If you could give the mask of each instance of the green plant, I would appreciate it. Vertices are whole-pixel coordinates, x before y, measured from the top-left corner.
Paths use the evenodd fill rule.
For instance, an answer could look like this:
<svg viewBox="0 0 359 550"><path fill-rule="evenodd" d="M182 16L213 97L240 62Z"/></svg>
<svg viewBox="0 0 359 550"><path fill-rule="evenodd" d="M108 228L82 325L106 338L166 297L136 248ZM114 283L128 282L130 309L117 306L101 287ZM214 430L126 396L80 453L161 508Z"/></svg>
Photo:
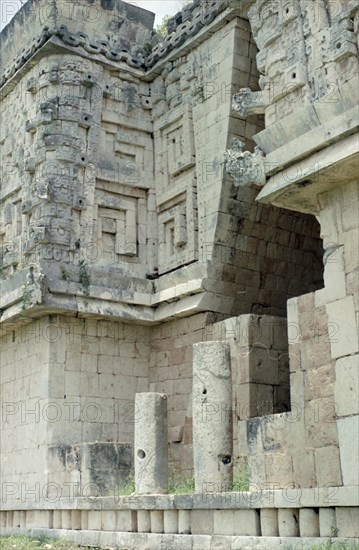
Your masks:
<svg viewBox="0 0 359 550"><path fill-rule="evenodd" d="M28 283L25 283L22 288L22 310L24 311L30 307L31 307L32 304L30 292Z"/></svg>
<svg viewBox="0 0 359 550"><path fill-rule="evenodd" d="M128 496L135 492L136 488L135 483L134 473L132 471L124 483L120 486L119 491L119 496Z"/></svg>
<svg viewBox="0 0 359 550"><path fill-rule="evenodd" d="M169 494L184 494L193 493L195 489L194 478L182 479L174 475L171 475L169 480L168 491ZM119 487L119 496L128 496L136 492L135 479L133 473L131 473L123 484Z"/></svg>
<svg viewBox="0 0 359 550"><path fill-rule="evenodd" d="M84 547L65 539L56 540L40 537L33 538L25 536L5 536L0 538L0 546L2 550L37 550L41 549L46 550L55 550L59 549L64 550L76 550L83 549L81 550L91 549L88 547ZM92 550L96 550L93 547Z"/></svg>
<svg viewBox="0 0 359 550"><path fill-rule="evenodd" d="M239 469L235 468L233 474L233 482L232 491L237 492L244 492L249 491L249 473L247 468Z"/></svg>
<svg viewBox="0 0 359 550"><path fill-rule="evenodd" d="M70 278L68 273L64 267L62 265L61 269L62 279L63 280L67 282L70 282Z"/></svg>
<svg viewBox="0 0 359 550"><path fill-rule="evenodd" d="M144 44L144 51L146 55L149 55L151 53L152 49L152 43L150 40L148 41Z"/></svg>
<svg viewBox="0 0 359 550"><path fill-rule="evenodd" d="M90 281L90 277L87 270L87 267L84 260L81 260L79 267L79 281L82 287L85 295L89 296L90 292L89 293Z"/></svg>
<svg viewBox="0 0 359 550"><path fill-rule="evenodd" d="M160 24L156 26L155 31L157 35L164 39L168 34L168 30L167 25L170 18L167 14L166 16L164 16Z"/></svg>
<svg viewBox="0 0 359 550"><path fill-rule="evenodd" d="M194 476L186 479L182 479L175 475L171 475L170 477L168 490L169 494L184 494L193 493L195 490L195 485Z"/></svg>

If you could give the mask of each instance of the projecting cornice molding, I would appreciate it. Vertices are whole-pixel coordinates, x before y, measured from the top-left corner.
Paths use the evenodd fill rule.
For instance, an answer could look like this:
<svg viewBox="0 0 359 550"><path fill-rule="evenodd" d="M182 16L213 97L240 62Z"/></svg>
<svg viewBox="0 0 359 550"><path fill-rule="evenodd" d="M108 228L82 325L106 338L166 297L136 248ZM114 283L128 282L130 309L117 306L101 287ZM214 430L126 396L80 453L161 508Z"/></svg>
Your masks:
<svg viewBox="0 0 359 550"><path fill-rule="evenodd" d="M56 26L47 25L43 26L39 34L30 40L29 45L25 48L10 62L0 63L5 66L0 74L0 88L4 85L41 47L53 37L57 37L65 45L81 49L94 56L102 55L111 62L126 63L129 67L146 70L153 68L156 64L160 60L211 24L217 16L226 10L233 15L243 15L251 4L251 0L241 3L240 7L230 0L209 0L205 2L198 0L187 6L168 22L168 35L162 41L159 35L154 33L144 45L130 44L127 38L121 36L121 29L114 39L109 33L103 33L103 38L94 38L88 34L81 31L74 32L60 20ZM20 9L19 15L25 16ZM32 11L36 10L36 5Z"/></svg>

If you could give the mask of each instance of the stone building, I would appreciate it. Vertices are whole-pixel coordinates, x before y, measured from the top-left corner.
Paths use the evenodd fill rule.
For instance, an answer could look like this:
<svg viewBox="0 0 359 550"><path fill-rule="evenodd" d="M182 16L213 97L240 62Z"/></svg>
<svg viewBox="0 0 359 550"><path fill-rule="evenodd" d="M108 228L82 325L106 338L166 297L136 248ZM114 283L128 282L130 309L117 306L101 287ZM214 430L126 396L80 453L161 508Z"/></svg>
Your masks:
<svg viewBox="0 0 359 550"><path fill-rule="evenodd" d="M242 536L252 536L269 549L267 537L358 537L358 135L358 1L258 0L215 0L191 3L168 22L168 36L162 39L153 33L154 14L119 0L53 0L29 0L1 34L0 225L1 259L2 524L5 529L64 529L83 542L114 543L143 548L243 548ZM229 344L231 390L230 407L212 393L202 401L206 419L230 416L233 446L230 463L241 469L247 462L255 503L222 502L220 485L181 502L165 497L130 502L113 496L132 471L137 393L154 392L167 394L169 471L185 478L193 474L193 411L193 344L215 341ZM263 503L268 490L276 494L272 503ZM101 499L89 504L84 498L101 494Z"/></svg>

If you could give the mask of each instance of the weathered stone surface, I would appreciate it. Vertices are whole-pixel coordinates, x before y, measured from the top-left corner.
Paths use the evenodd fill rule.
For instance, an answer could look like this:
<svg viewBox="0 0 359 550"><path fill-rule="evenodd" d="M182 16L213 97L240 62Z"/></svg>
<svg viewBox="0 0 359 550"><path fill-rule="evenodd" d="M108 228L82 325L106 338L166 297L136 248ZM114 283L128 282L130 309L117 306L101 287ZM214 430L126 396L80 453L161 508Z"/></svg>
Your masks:
<svg viewBox="0 0 359 550"><path fill-rule="evenodd" d="M164 533L170 534L170 533L174 534L178 533L178 511L176 510L165 510L164 513Z"/></svg>
<svg viewBox="0 0 359 550"><path fill-rule="evenodd" d="M317 510L306 508L302 508L299 512L299 530L301 537L315 537L319 536L319 513Z"/></svg>
<svg viewBox="0 0 359 550"><path fill-rule="evenodd" d="M352 355L343 358L336 361L335 370L335 376L334 393L337 410L337 415L341 417L359 414L359 403L356 397L359 393L358 366L358 355Z"/></svg>
<svg viewBox="0 0 359 550"><path fill-rule="evenodd" d="M345 298L327 304L328 318L333 327L337 327L337 336L331 340L331 344L332 354L334 358L339 358L354 353L358 354L358 342L354 303L352 295Z"/></svg>
<svg viewBox="0 0 359 550"><path fill-rule="evenodd" d="M262 186L266 183L264 161L264 155L261 150L257 149L254 154L244 150L245 144L238 140L234 142L233 149L228 151L226 155L226 170L234 178L237 185L255 185Z"/></svg>
<svg viewBox="0 0 359 550"><path fill-rule="evenodd" d="M359 454L359 424L357 415L352 417L342 418L338 418L338 432L341 466L343 481L344 485L353 486L358 485L359 478L359 474L357 466Z"/></svg>
<svg viewBox="0 0 359 550"><path fill-rule="evenodd" d="M168 488L168 453L167 446L168 442L167 423L167 396L163 394L153 393L137 393L135 403L135 440L134 444L135 466L135 475L136 493L140 494L153 493L158 494L167 492Z"/></svg>
<svg viewBox="0 0 359 550"><path fill-rule="evenodd" d="M149 533L151 529L151 524L150 511L144 510L140 510L137 514L137 528L138 532Z"/></svg>
<svg viewBox="0 0 359 550"><path fill-rule="evenodd" d="M250 464L251 487L267 488L268 483L284 489L273 497L279 514L267 494L268 517L261 508L261 533L275 537L286 532L298 546L297 535L308 538L318 536L317 507L320 534L354 537L357 503L350 488L358 485L357 321L358 211L357 155L358 43L358 2L341 2L340 9L318 0L315 13L302 3L250 1L235 5L227 0L191 4L169 21L167 39L151 35L154 15L125 3L81 0L70 10L66 1L29 0L1 35L1 165L0 216L1 278L0 319L5 327L1 345L3 487L6 511L0 514L3 528L83 530L78 539L87 544L114 546L193 548L271 547L272 542L231 538L259 535L259 517L251 496L214 493L230 488L232 463ZM192 417L197 494L165 500L151 495L132 502L131 509L86 503L87 508L40 509L61 487L64 499L83 494L85 486L95 493L117 496L141 450L158 458L141 470L136 463L136 482L142 493L167 490L167 442L171 468L188 479L193 475ZM136 411L135 395L150 391L168 395L168 416L160 410L155 421L162 425L160 446L148 424L140 431L149 438L133 449ZM192 344L207 342L210 358L208 371L194 353L194 385L192 393ZM21 490L39 486L34 504L21 511L12 506L23 501ZM239 147L227 155L227 167L241 186L234 192L224 173L225 153L235 142ZM198 426L204 404L206 422L199 438ZM197 373L218 371L203 383ZM241 424L232 431L232 417ZM264 186L258 197L255 185Z"/></svg>
<svg viewBox="0 0 359 550"><path fill-rule="evenodd" d="M155 510L150 512L151 533L164 533L164 515L162 511L159 511Z"/></svg>
<svg viewBox="0 0 359 550"><path fill-rule="evenodd" d="M273 537L279 535L278 524L278 511L275 509L262 509L260 515L260 520L261 532L262 536L266 537L268 536Z"/></svg>
<svg viewBox="0 0 359 550"><path fill-rule="evenodd" d="M359 509L357 508L341 507L336 509L336 527L338 530L338 536L342 536L344 532L346 537L359 537Z"/></svg>
<svg viewBox="0 0 359 550"><path fill-rule="evenodd" d="M179 510L178 515L178 533L181 534L189 534L191 531L191 512L188 510Z"/></svg>
<svg viewBox="0 0 359 550"><path fill-rule="evenodd" d="M299 515L298 510L288 509L278 509L278 518L279 536L284 537L295 537L299 535Z"/></svg>
<svg viewBox="0 0 359 550"><path fill-rule="evenodd" d="M193 441L195 481L195 490L200 493L208 491L211 485L218 491L231 489L233 470L232 423L231 371L229 348L228 344L220 342L206 342L193 345Z"/></svg>
<svg viewBox="0 0 359 550"><path fill-rule="evenodd" d="M203 511L199 510L191 510L191 531L193 535L210 535L214 534L214 512L211 510L207 510Z"/></svg>
<svg viewBox="0 0 359 550"><path fill-rule="evenodd" d="M319 513L319 528L321 537L329 537L333 536L336 531L336 516L334 508L320 508Z"/></svg>

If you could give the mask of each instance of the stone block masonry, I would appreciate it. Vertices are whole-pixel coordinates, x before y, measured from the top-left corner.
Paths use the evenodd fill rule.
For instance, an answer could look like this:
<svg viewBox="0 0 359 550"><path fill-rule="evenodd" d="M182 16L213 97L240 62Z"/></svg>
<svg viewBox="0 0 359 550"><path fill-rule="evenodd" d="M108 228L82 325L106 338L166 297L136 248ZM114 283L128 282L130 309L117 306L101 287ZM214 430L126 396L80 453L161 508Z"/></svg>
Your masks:
<svg viewBox="0 0 359 550"><path fill-rule="evenodd" d="M289 297L318 288L322 281L321 252L318 223L312 218L255 203L255 189L239 193L225 177L223 155L233 138L240 138L252 147L252 136L263 126L260 119L249 123L232 113L228 101L234 90L259 80L254 62L255 50L248 23L227 6L227 20L220 16L227 3L217 3L218 20L207 30L191 52L175 50L168 60L161 59L145 73L140 61L151 15L139 9L137 24L131 11L131 24L116 42L111 17L123 19L130 8L121 2L116 10L104 8L103 17L98 0L94 5L101 21L98 27L84 19L88 31L78 30L75 17L88 7L84 0L71 16L63 9L64 3L58 0L59 33L50 24L57 13L49 9L49 26L42 41L36 42L37 23L35 4L23 9L32 22L37 63L29 65L24 51L17 61L23 65L8 85L5 81L1 98L5 121L16 121L1 128L2 158L6 171L0 202L3 214L1 236L3 250L1 320L6 323L41 308L65 311L145 323L164 321L178 315L212 311L228 316L254 312L285 316L285 302ZM8 30L2 34L4 73L13 66L10 55L15 49ZM129 48L128 41L142 35L137 46ZM15 28L21 23L15 18L11 25ZM45 4L38 2L39 13Z"/></svg>
<svg viewBox="0 0 359 550"><path fill-rule="evenodd" d="M1 357L3 392L2 423L3 430L2 450L5 460L3 472L3 482L25 483L27 488L38 482L45 488L45 494L52 481L57 487L72 483L78 488L93 485L102 494L111 494L124 483L133 467L133 450L135 399L136 392L148 391L150 329L146 327L125 325L121 323L80 319L61 316L47 316L36 322L22 326L7 327L3 332ZM40 460L48 473L44 476L42 469L37 475L31 470ZM32 456L34 460L27 460L26 456Z"/></svg>
<svg viewBox="0 0 359 550"><path fill-rule="evenodd" d="M48 536L56 538L61 534L82 545L121 546L134 550L147 548L157 550L161 545L167 548L189 550L194 548L211 550L216 548L232 550L255 547L276 550L282 546L295 550L312 548L316 545L327 544L340 547L344 543L350 548L355 548L359 540L357 528L358 508L357 492L353 490L338 490L335 508L328 506L327 498L331 488L324 492L287 490L284 501L282 491L271 490L249 493L209 493L193 495L154 495L110 498L64 500L55 507L38 507L34 510L23 507L0 512L1 529L4 534L27 532L34 536ZM343 502L351 502L351 506L344 506Z"/></svg>
<svg viewBox="0 0 359 550"><path fill-rule="evenodd" d="M358 271L358 185L357 172L358 154L356 145L358 125L357 117L348 124L344 123L357 99L358 64L357 33L358 2L341 3L339 12L318 1L316 16L312 18L307 7L302 3L269 4L265 2L253 2L248 12L254 38L258 47L257 66L262 74L259 81L261 92L244 88L234 97L233 108L246 118L254 113L265 114L265 129L253 138L263 151L254 155L238 147L229 153L230 168L240 189L248 189L251 184L263 187L257 198L260 202L316 215L320 225L324 251L324 288L288 300L289 367L290 377L290 413L250 420L247 425L251 478L287 486L357 485L358 481L353 465L358 459L357 433L358 421L358 399L353 397L356 385L358 358L358 323L357 319ZM313 525L317 521L302 514L304 524ZM258 163L262 168L261 178L253 172ZM330 107L327 101L331 96L333 103ZM350 445L348 437L355 443Z"/></svg>
<svg viewBox="0 0 359 550"><path fill-rule="evenodd" d="M28 0L1 34L0 78L2 121L0 132L0 285L2 433L1 528L6 534L27 529L32 535L69 536L83 545L178 549L309 548L321 542L358 542L358 257L358 162L357 137L359 0L309 3L301 0L270 2L266 0L192 2L168 22L168 37L162 38L152 32L154 14L121 1L82 0L71 6L64 0ZM146 494L153 491L166 493L167 467L171 477L191 479L195 470L196 492L188 495ZM231 488L232 470L245 478L248 465L250 492L216 492ZM128 498L118 496L131 481L134 464L139 491ZM139 482L140 466L149 455L154 465ZM204 405L211 422L200 426Z"/></svg>

